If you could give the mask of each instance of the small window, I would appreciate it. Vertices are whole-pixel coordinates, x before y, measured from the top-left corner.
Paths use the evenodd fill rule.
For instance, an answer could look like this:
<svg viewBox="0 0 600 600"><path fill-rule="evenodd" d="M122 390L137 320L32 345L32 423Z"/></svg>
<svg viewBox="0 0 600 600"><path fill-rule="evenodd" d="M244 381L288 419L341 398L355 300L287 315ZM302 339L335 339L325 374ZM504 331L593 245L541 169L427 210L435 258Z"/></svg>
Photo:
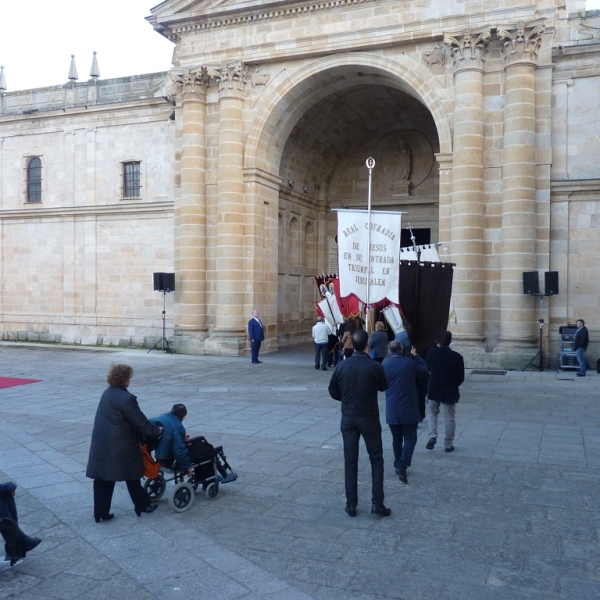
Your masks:
<svg viewBox="0 0 600 600"><path fill-rule="evenodd" d="M39 157L31 157L27 164L27 202L34 203L38 203L42 201L42 164Z"/></svg>
<svg viewBox="0 0 600 600"><path fill-rule="evenodd" d="M123 198L136 198L140 197L140 162L127 162L123 164Z"/></svg>

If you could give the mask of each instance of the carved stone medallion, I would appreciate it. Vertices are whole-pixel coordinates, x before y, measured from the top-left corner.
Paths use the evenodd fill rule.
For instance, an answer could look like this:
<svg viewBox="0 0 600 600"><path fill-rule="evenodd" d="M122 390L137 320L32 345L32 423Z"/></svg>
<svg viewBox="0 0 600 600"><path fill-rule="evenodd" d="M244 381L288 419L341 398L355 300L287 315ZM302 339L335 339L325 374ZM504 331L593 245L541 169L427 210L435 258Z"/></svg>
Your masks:
<svg viewBox="0 0 600 600"><path fill-rule="evenodd" d="M418 185L424 181L430 173L434 162L434 152L431 144L425 136L416 130L397 130L386 135L377 147L375 158L381 169L378 174L382 182L392 187L395 193L402 195L407 194L409 189Z"/></svg>

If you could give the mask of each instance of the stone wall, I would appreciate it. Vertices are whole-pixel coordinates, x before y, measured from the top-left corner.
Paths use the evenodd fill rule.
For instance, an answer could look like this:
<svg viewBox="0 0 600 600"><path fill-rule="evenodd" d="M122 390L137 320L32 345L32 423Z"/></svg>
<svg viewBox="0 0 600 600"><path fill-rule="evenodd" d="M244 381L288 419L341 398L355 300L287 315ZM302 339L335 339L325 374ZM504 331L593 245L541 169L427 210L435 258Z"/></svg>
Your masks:
<svg viewBox="0 0 600 600"><path fill-rule="evenodd" d="M600 92L600 11L571 12L557 31L553 53L554 68L552 80L552 121L553 159L551 173L551 212L550 269L558 271L560 279L560 294L549 300L550 320L550 347L554 355L558 355L559 345L558 327L583 317L590 332L591 343L587 356L593 367L600 354L600 317L596 308L600 297L600 284L599 269L596 258L600 245L600 115L596 103Z"/></svg>
<svg viewBox="0 0 600 600"><path fill-rule="evenodd" d="M53 94L60 95L64 88L48 88L45 94L28 91L4 96L1 103L6 109L0 121L0 203L1 253L0 309L3 340L21 339L81 344L144 345L162 337L162 294L153 290L153 272L173 271L173 144L174 122L169 119L174 107L161 97L133 100L135 87L146 89L165 78L159 76L108 80L99 85L106 103L62 109L53 103ZM26 168L29 157L39 156L42 166L42 202L26 202ZM140 161L140 197L123 199L122 162ZM167 325L172 328L173 294L167 295ZM38 111L24 115L22 109L32 102Z"/></svg>

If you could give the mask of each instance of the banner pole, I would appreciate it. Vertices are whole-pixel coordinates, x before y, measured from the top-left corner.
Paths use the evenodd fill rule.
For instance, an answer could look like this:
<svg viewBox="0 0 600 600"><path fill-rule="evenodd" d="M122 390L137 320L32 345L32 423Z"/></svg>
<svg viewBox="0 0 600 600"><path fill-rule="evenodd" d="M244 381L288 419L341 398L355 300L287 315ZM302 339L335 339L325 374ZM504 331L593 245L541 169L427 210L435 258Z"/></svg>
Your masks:
<svg viewBox="0 0 600 600"><path fill-rule="evenodd" d="M370 156L366 161L366 165L369 171L368 186L368 205L367 209L368 215L368 222L367 267L366 290L366 308L365 312L366 320L366 329L369 334L370 321L369 316L370 307L369 309L370 299L370 277L371 271L370 258L371 246L370 242L371 236L371 200L372 178L372 171L375 165L375 160Z"/></svg>

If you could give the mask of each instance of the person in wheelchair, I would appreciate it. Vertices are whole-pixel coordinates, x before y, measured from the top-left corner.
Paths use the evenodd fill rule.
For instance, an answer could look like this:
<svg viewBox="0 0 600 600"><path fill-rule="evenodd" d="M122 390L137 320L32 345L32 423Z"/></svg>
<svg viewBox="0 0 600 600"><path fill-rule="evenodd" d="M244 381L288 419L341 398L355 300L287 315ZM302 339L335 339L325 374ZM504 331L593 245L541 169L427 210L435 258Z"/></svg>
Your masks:
<svg viewBox="0 0 600 600"><path fill-rule="evenodd" d="M177 464L177 468L191 477L193 475L192 462L190 459L186 442L189 436L186 433L183 423L188 411L183 403L174 404L170 412L151 419L150 422L163 427L162 437L157 442L155 453L155 459L168 468L172 468L175 461Z"/></svg>

